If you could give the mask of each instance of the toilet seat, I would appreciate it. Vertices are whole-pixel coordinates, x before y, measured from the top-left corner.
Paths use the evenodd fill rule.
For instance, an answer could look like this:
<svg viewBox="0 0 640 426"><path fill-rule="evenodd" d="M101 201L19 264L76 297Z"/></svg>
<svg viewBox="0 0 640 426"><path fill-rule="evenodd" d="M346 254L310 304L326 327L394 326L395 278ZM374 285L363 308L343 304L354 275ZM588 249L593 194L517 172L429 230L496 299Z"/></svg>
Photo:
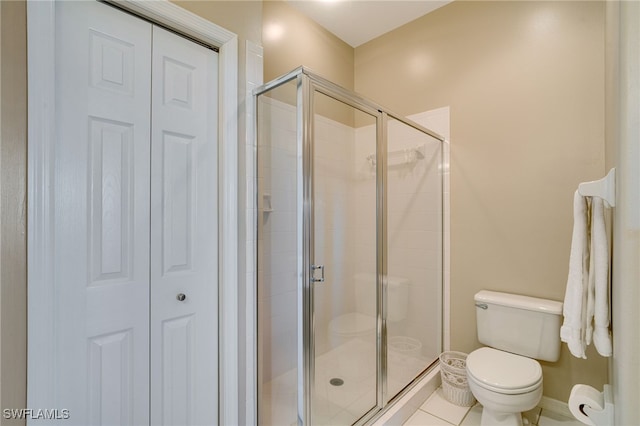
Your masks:
<svg viewBox="0 0 640 426"><path fill-rule="evenodd" d="M376 328L376 318L356 312L351 312L339 316L330 321L329 326L330 332L336 334L346 337L354 337L374 333Z"/></svg>
<svg viewBox="0 0 640 426"><path fill-rule="evenodd" d="M536 360L496 349L485 347L476 350L469 354L466 360L466 367L469 378L485 389L498 393L510 395L521 394L534 391L542 385L542 370L540 365Z"/></svg>

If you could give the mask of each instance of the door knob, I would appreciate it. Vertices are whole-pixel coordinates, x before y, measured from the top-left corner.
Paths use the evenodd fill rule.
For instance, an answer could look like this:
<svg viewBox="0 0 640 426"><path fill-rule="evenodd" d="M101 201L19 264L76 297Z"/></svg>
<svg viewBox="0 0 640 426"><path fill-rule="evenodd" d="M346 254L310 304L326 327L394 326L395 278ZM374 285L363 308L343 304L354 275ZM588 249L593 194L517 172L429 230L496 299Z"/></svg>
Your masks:
<svg viewBox="0 0 640 426"><path fill-rule="evenodd" d="M186 299L186 295L182 293L178 293L180 294L177 294L176 298L177 300L182 302L183 301Z"/></svg>

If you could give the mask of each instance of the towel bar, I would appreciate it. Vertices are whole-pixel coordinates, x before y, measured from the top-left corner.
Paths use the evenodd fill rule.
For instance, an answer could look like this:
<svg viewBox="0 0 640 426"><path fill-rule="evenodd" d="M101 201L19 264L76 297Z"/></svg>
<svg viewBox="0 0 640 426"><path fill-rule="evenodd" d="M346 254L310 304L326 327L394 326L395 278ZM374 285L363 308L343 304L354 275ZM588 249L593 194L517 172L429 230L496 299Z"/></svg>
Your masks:
<svg viewBox="0 0 640 426"><path fill-rule="evenodd" d="M421 144L410 148L389 151L387 155L389 163L388 165L401 165L410 164L420 159L425 158L425 144ZM367 155L366 159L372 167L376 167L376 154L372 153ZM391 160L393 158L396 160L395 163L391 164Z"/></svg>
<svg viewBox="0 0 640 426"><path fill-rule="evenodd" d="M588 182L579 183L578 190L582 196L596 196L601 198L611 207L615 207L615 168L612 168L606 176L599 180Z"/></svg>

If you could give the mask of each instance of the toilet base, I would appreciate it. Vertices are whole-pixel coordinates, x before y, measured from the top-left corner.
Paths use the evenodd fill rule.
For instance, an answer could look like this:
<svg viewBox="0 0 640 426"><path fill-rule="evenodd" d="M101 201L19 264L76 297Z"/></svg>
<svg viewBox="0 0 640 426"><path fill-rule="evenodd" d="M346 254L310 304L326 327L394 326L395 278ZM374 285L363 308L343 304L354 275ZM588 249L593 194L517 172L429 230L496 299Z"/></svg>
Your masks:
<svg viewBox="0 0 640 426"><path fill-rule="evenodd" d="M518 412L514 413L506 413L496 412L489 409L483 407L481 418L481 426L523 426L522 413Z"/></svg>

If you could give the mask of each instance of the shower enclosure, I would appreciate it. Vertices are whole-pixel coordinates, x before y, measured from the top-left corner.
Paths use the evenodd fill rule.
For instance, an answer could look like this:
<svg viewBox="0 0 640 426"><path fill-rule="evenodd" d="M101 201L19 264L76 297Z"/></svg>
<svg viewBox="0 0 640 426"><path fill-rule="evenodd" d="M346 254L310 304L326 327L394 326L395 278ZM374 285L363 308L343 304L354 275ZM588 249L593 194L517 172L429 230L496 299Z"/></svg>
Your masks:
<svg viewBox="0 0 640 426"><path fill-rule="evenodd" d="M443 216L442 137L304 69L299 68L255 91L257 124L257 192L258 416L261 425L341 425L362 424L374 418L435 364L442 349Z"/></svg>

